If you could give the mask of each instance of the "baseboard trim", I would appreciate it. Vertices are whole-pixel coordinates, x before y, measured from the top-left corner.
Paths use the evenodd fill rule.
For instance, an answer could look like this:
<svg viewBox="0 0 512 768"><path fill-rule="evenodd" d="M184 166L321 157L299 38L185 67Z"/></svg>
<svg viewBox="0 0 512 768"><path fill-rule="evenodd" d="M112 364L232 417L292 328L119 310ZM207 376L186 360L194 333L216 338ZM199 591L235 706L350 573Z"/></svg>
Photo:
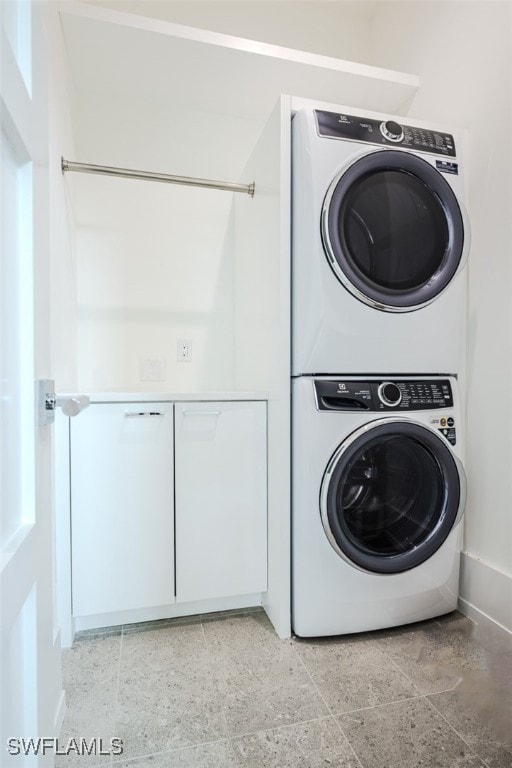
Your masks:
<svg viewBox="0 0 512 768"><path fill-rule="evenodd" d="M500 631L505 633L512 638L512 631L495 620L471 604L459 597L458 602L458 608L460 612L478 624L492 627Z"/></svg>
<svg viewBox="0 0 512 768"><path fill-rule="evenodd" d="M186 603L178 603L166 606L125 611L96 615L75 617L75 631L79 632L93 629L118 626L127 624L190 616L201 614L253 607L262 607L262 593Z"/></svg>
<svg viewBox="0 0 512 768"><path fill-rule="evenodd" d="M476 621L487 621L512 635L512 577L496 569L469 553L463 551L461 558L459 597L459 609L463 613Z"/></svg>

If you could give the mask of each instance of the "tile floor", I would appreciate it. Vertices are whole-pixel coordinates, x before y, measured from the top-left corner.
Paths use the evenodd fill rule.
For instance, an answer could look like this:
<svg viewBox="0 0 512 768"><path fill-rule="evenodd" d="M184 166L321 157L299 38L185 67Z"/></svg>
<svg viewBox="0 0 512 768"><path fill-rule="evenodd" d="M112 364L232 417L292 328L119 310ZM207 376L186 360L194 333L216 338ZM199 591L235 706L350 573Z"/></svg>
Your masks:
<svg viewBox="0 0 512 768"><path fill-rule="evenodd" d="M64 652L64 676L68 708L59 743L70 739L102 737L107 747L111 735L123 740L124 753L118 757L72 755L57 758L57 768L94 768L108 764L121 768L410 768L512 768L512 643L506 635L482 628L459 613L402 628L335 638L279 641L262 609L129 626L79 636L72 649Z"/></svg>

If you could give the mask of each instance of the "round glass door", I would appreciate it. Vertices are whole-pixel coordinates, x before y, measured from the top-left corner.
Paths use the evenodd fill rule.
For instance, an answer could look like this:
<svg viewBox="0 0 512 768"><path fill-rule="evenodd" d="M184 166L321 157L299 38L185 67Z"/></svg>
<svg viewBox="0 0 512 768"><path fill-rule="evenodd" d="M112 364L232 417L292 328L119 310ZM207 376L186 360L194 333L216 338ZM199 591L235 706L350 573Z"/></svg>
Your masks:
<svg viewBox="0 0 512 768"><path fill-rule="evenodd" d="M450 186L438 171L421 158L406 152L387 150L373 152L356 161L333 181L325 199L322 215L322 236L325 250L334 273L347 289L364 302L376 308L389 311L412 311L431 302L446 288L461 264L464 245L464 224L459 204Z"/></svg>
<svg viewBox="0 0 512 768"><path fill-rule="evenodd" d="M389 419L371 428L366 427L340 445L330 462L323 479L321 491L321 512L323 525L330 542L338 554L364 570L380 573L397 573L413 568L425 561L442 545L455 523L461 502L461 474L450 448L432 431L418 424Z"/></svg>

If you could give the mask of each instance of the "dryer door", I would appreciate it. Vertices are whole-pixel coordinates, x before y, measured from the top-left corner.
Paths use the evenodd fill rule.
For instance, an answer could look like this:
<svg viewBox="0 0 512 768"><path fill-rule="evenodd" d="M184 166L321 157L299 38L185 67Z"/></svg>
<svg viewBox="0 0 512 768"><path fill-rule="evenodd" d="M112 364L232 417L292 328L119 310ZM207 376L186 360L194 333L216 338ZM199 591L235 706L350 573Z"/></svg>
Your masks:
<svg viewBox="0 0 512 768"><path fill-rule="evenodd" d="M361 569L378 573L398 573L416 567L433 555L446 539L462 512L465 498L465 479L462 467L445 440L428 427L402 419L381 419L362 427L341 444L331 458L323 478L321 489L321 515L324 528L330 542L339 555Z"/></svg>
<svg viewBox="0 0 512 768"><path fill-rule="evenodd" d="M463 262L469 233L461 208L453 191L443 176L428 162L408 152L392 150L372 152L355 161L334 179L325 197L321 223L324 248L334 273L343 285L360 300L379 310L397 312L413 311L430 303L445 290Z"/></svg>

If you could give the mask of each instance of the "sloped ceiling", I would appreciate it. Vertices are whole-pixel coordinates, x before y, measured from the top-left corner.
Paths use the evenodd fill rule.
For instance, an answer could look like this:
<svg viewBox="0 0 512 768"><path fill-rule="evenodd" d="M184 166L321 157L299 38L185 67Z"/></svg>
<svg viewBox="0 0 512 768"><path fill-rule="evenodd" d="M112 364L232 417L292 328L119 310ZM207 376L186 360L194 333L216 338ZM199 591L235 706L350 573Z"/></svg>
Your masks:
<svg viewBox="0 0 512 768"><path fill-rule="evenodd" d="M261 41L363 63L370 62L370 24L380 3L366 0L175 0L84 0L90 4L125 12Z"/></svg>

